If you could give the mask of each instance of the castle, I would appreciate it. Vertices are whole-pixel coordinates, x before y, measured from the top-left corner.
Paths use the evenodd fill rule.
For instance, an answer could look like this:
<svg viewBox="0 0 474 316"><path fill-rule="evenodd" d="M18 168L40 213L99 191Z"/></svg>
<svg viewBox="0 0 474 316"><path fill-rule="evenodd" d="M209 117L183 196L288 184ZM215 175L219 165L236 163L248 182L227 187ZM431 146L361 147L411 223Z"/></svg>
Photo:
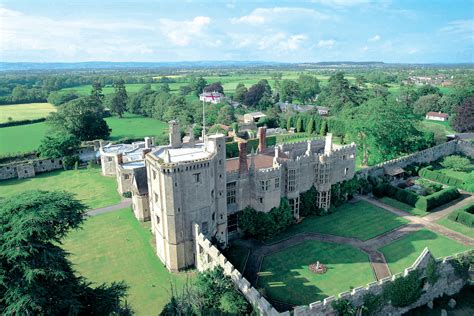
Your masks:
<svg viewBox="0 0 474 316"><path fill-rule="evenodd" d="M238 213L249 206L259 212L267 212L280 205L281 198L287 198L295 218L299 218L300 194L315 186L317 193L317 206L327 210L330 206L331 185L353 178L355 171L356 144L341 146L332 145L332 135L328 134L324 140L316 139L303 142L278 144L270 149L266 145L266 127L258 128L259 145L257 152L248 153L246 140L239 140L239 154L237 158L226 159L226 137L221 134L205 136L204 141L196 142L191 132L186 138L187 142L182 141L179 127L177 121L170 121L169 146L155 146L153 138L147 138L143 141L130 144L108 145L101 143L100 152L103 175L117 177L119 193L131 192L134 215L141 221L151 220L151 227L156 239L157 255L170 271L178 271L195 265L194 223L198 224L202 233L210 240L214 238L225 245L229 239L238 235Z"/></svg>

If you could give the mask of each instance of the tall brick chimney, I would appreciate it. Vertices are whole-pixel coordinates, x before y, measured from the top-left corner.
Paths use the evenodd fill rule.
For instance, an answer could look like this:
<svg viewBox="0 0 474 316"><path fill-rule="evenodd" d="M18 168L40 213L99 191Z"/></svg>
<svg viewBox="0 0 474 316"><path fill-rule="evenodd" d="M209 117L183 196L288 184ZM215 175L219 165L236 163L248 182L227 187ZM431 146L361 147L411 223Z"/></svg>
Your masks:
<svg viewBox="0 0 474 316"><path fill-rule="evenodd" d="M116 156L116 160L117 164L121 165L122 163L123 165L123 154L121 153L117 153Z"/></svg>
<svg viewBox="0 0 474 316"><path fill-rule="evenodd" d="M247 156L247 141L240 141L239 143L238 141L239 157L239 174L242 174L247 172L248 171Z"/></svg>
<svg viewBox="0 0 474 316"><path fill-rule="evenodd" d="M259 152L261 153L265 152L266 148L266 127L259 127L258 130L259 145L258 148Z"/></svg>

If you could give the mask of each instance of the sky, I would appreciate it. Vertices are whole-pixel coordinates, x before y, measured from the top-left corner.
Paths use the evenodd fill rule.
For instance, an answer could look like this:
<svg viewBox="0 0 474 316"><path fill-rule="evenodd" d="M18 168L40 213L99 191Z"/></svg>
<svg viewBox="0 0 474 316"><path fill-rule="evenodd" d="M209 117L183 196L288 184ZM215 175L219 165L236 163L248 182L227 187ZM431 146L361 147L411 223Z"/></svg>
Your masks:
<svg viewBox="0 0 474 316"><path fill-rule="evenodd" d="M397 63L474 63L474 0L377 0L247 1L229 0L225 1L96 0L0 0L0 62L49 62L118 61L153 62L214 60L294 62L349 61L379 61Z"/></svg>

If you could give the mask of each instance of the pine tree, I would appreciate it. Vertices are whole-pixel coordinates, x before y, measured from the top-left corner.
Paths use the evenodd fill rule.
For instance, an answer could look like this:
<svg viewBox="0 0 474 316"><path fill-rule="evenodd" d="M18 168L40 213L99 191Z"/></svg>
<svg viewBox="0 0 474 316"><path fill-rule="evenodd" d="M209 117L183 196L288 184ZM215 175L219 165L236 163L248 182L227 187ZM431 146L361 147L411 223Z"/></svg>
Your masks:
<svg viewBox="0 0 474 316"><path fill-rule="evenodd" d="M287 131L289 132L292 126L292 117L290 117L292 116L288 117L286 127Z"/></svg>
<svg viewBox="0 0 474 316"><path fill-rule="evenodd" d="M321 125L320 134L322 136L326 136L328 130L327 127L327 121L325 120L324 119Z"/></svg>
<svg viewBox="0 0 474 316"><path fill-rule="evenodd" d="M303 131L302 129L302 125L303 123L301 117L298 117L296 125L296 131L299 133Z"/></svg>
<svg viewBox="0 0 474 316"><path fill-rule="evenodd" d="M310 118L307 125L306 130L306 131L308 134L312 134L314 131L314 122L313 118Z"/></svg>

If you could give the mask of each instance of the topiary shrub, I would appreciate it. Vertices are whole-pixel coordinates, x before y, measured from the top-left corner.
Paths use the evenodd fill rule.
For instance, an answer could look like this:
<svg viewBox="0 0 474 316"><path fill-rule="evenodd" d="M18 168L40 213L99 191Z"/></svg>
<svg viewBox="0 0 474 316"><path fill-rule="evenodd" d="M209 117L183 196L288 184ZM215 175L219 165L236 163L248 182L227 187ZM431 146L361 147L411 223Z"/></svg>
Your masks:
<svg viewBox="0 0 474 316"><path fill-rule="evenodd" d="M452 187L447 188L442 190L434 193L428 196L420 197L414 206L419 209L426 211L430 211L437 207L445 204L460 197L460 193L456 188Z"/></svg>
<svg viewBox="0 0 474 316"><path fill-rule="evenodd" d="M421 274L419 270L415 270L410 272L407 276L398 278L391 282L386 285L383 291L383 295L390 301L392 306L399 307L404 307L410 305L414 303L421 297L422 293L422 285Z"/></svg>
<svg viewBox="0 0 474 316"><path fill-rule="evenodd" d="M449 219L460 223L464 225L469 227L474 228L474 203L463 208L457 210L451 213L448 217Z"/></svg>

